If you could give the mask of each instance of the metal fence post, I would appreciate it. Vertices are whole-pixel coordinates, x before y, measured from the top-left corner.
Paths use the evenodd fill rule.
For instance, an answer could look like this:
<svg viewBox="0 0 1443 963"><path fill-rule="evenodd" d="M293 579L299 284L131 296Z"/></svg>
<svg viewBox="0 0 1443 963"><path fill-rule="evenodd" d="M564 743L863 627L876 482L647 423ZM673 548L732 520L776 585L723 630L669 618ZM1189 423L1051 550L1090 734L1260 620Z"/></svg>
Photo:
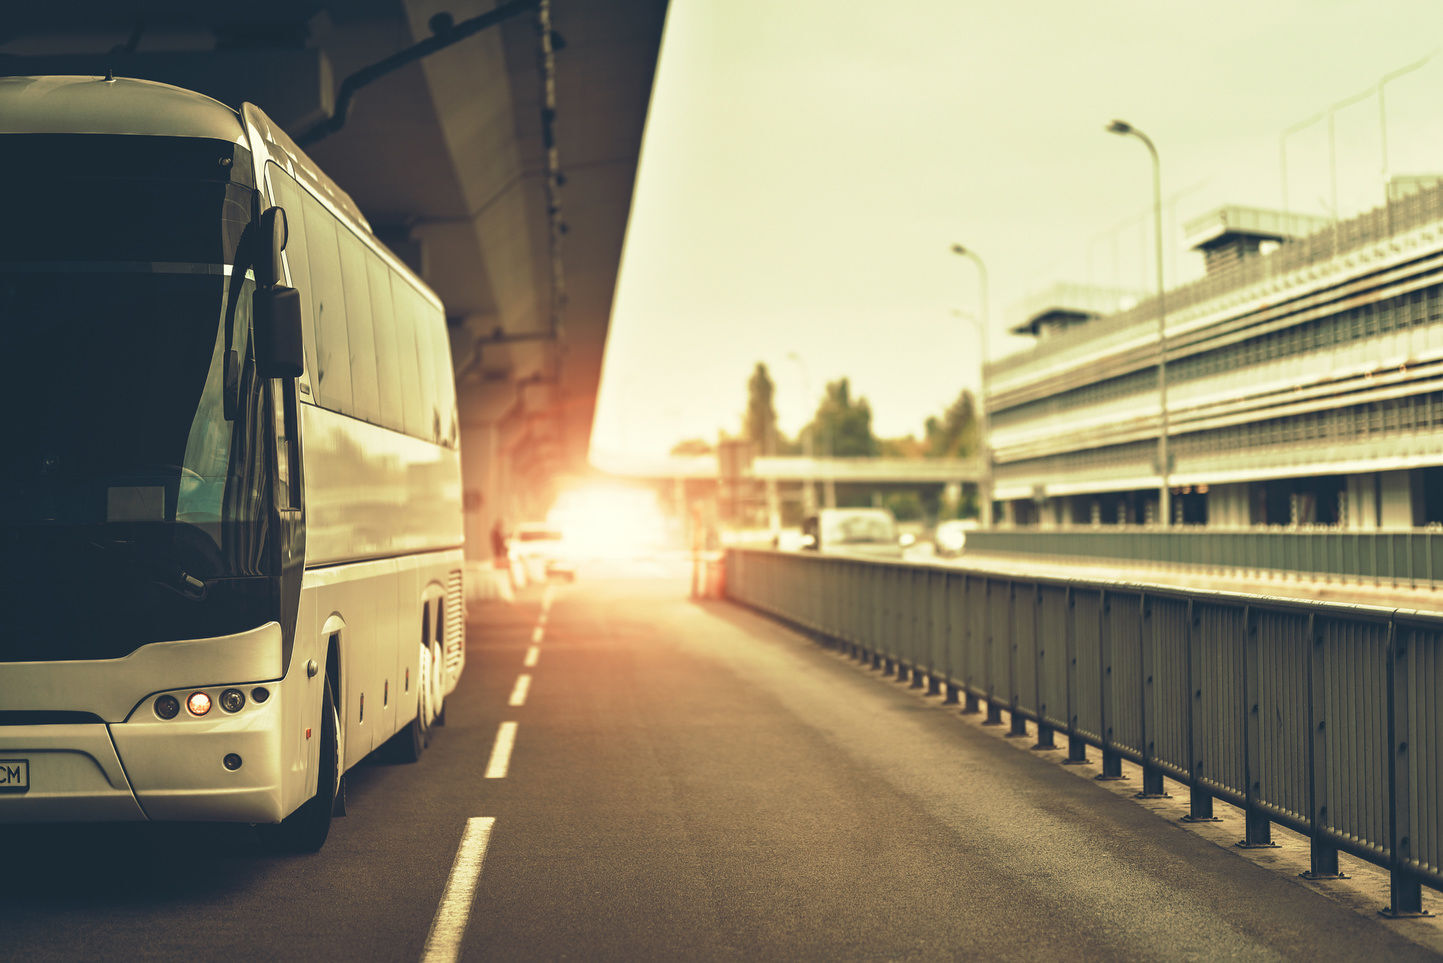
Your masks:
<svg viewBox="0 0 1443 963"><path fill-rule="evenodd" d="M1339 879L1349 878L1339 871L1338 849L1327 841L1326 830L1328 824L1327 739L1324 714L1325 638L1315 615L1309 614L1307 621L1307 636L1311 644L1307 670L1309 739L1308 744L1309 788L1310 870L1299 875L1309 880Z"/></svg>
<svg viewBox="0 0 1443 963"><path fill-rule="evenodd" d="M927 694L932 697L941 693L942 676L945 675L947 665L945 635L946 573L929 569L926 574L928 623L927 638L928 650L931 655L927 678ZM939 667L937 655L941 651L941 664ZM943 641L939 648L939 638Z"/></svg>
<svg viewBox="0 0 1443 963"><path fill-rule="evenodd" d="M1145 592L1140 601L1140 624L1139 637L1141 690L1139 694L1141 711L1143 764L1142 769L1142 790L1134 795L1140 799L1169 798L1169 794L1165 792L1163 772L1155 763L1156 699L1154 684L1154 668L1157 639L1156 621L1152 616L1152 600Z"/></svg>
<svg viewBox="0 0 1443 963"><path fill-rule="evenodd" d="M1041 637L1042 613L1044 595L1041 584L1033 584L1033 632L1037 654L1034 664L1035 672L1035 690L1037 694L1037 742L1030 748L1041 751L1057 748L1054 739L1054 728L1047 723L1048 707L1043 684L1045 659L1050 640ZM1055 654L1052 661L1056 661Z"/></svg>
<svg viewBox="0 0 1443 963"><path fill-rule="evenodd" d="M1410 707L1408 649L1406 638L1400 633L1395 617L1389 619L1387 645L1388 825L1390 864L1390 904L1380 912L1389 917L1418 917L1432 915L1421 908L1421 882L1407 869L1412 853L1411 773L1408 753L1410 733Z"/></svg>
<svg viewBox="0 0 1443 963"><path fill-rule="evenodd" d="M1213 813L1213 797L1203 785L1202 729L1200 725L1202 690L1198 682L1202 678L1200 645L1197 638L1200 616L1196 610L1194 600L1189 599L1187 605L1186 633L1185 637L1188 704L1187 723L1189 786L1189 813L1181 819L1188 822L1220 821Z"/></svg>
<svg viewBox="0 0 1443 963"><path fill-rule="evenodd" d="M1069 584L1065 590L1065 604L1067 611L1065 621L1065 648L1068 732L1068 756L1063 764L1076 765L1088 763L1087 742L1079 731L1078 686L1078 660L1076 652L1075 629L1075 599L1073 587Z"/></svg>
<svg viewBox="0 0 1443 963"><path fill-rule="evenodd" d="M962 673L962 666L965 662L965 650L959 650L955 643L957 631L965 625L965 619L953 619L965 598L966 575L960 576L963 592L958 592L958 588L954 583L958 580L950 573L944 573L944 619L947 660L947 681L945 687L944 704L953 705L958 703L959 689L955 681ZM961 651L961 659L954 662L953 655Z"/></svg>
<svg viewBox="0 0 1443 963"><path fill-rule="evenodd" d="M865 579L871 588L872 614L869 650L871 668L876 669L881 666L881 657L880 653L885 622L885 588L879 573L872 572L870 577Z"/></svg>
<svg viewBox="0 0 1443 963"><path fill-rule="evenodd" d="M1245 806L1245 836L1237 845L1243 848L1277 848L1271 839L1271 823L1267 815L1256 808L1255 799L1262 789L1259 774L1261 746L1260 716L1258 627L1254 608L1250 605L1245 607L1244 622L1246 628L1241 683L1245 695L1243 707Z"/></svg>
<svg viewBox="0 0 1443 963"><path fill-rule="evenodd" d="M979 699L975 692L974 680L978 669L976 662L976 648L973 628L978 620L968 612L964 611L965 639L963 650L965 663L964 682L964 704L960 714L966 715L980 713ZM964 577L964 601L976 594L974 576L969 575ZM982 576L982 620L985 626L986 618L986 595L988 579ZM983 635L985 639L985 629Z"/></svg>
<svg viewBox="0 0 1443 963"><path fill-rule="evenodd" d="M931 664L931 641L930 582L930 571L919 566L912 569L909 577L914 614L913 623L911 681L909 688L918 689L924 686L928 670L923 668Z"/></svg>
<svg viewBox="0 0 1443 963"><path fill-rule="evenodd" d="M1100 593L1099 616L1100 700L1102 731L1102 772L1094 778L1100 781L1120 780L1125 778L1121 771L1121 757L1113 748L1113 689L1112 641L1109 622L1110 598L1107 589Z"/></svg>
<svg viewBox="0 0 1443 963"><path fill-rule="evenodd" d="M992 579L987 579L984 585L984 621L985 629L984 648L985 684L987 695L987 704L986 717L982 725L993 726L1002 724L1000 700L997 691L997 676L995 646L997 630L994 624L992 600ZM1007 589L1010 591L1010 580Z"/></svg>
<svg viewBox="0 0 1443 963"><path fill-rule="evenodd" d="M1010 723L1008 737L1021 737L1027 735L1026 720L1020 711L1019 672L1019 645L1015 629L1017 624L1017 583L1009 580L1007 624L1008 650L1009 718ZM1035 605L1031 610L1034 624L1033 631L1035 645Z"/></svg>

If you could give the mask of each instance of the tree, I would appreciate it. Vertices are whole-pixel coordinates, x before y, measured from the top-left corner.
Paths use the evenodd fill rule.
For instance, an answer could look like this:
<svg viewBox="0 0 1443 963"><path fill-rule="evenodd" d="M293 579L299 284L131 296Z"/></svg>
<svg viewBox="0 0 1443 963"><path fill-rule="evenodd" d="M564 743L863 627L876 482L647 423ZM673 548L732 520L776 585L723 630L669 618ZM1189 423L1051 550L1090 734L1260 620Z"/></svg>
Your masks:
<svg viewBox="0 0 1443 963"><path fill-rule="evenodd" d="M971 391L964 389L953 404L948 407L940 418L933 416L927 418L924 425L926 442L925 449L927 457L941 458L948 457L965 457L977 450L980 430L975 401Z"/></svg>
<svg viewBox="0 0 1443 963"><path fill-rule="evenodd" d="M742 437L753 443L755 453L761 455L772 455L778 452L778 440L777 415L774 404L775 386L764 363L758 362L748 382L748 401L742 427Z"/></svg>
<svg viewBox="0 0 1443 963"><path fill-rule="evenodd" d="M813 432L813 450L817 455L847 457L873 457L880 453L880 445L872 431L870 406L865 396L852 400L848 378L827 383L825 395L808 430Z"/></svg>

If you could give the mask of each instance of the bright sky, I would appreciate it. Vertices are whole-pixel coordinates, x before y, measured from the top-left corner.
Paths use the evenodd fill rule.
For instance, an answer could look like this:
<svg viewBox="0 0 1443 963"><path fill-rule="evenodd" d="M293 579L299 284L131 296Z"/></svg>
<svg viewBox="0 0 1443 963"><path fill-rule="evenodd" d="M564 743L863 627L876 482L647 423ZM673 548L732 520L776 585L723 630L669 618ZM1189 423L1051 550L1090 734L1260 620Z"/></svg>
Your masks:
<svg viewBox="0 0 1443 963"><path fill-rule="evenodd" d="M1429 55L1443 37L1443 4L1435 0L1217 0L1211 2L906 0L854 5L828 0L671 0L610 331L592 454L604 466L623 456L665 454L680 439L738 432L752 366L766 362L776 384L781 429L792 436L812 416L826 381L843 376L871 403L879 436L910 434L977 380L979 292L975 267L948 250L957 241L978 252L990 271L991 352L994 358L1026 346L1004 332L1022 319L1013 306L1060 280L1149 290L1153 286L1151 165L1142 143L1103 131L1116 116L1150 135L1161 153L1167 286L1201 275L1201 256L1184 248L1181 224L1226 203L1280 207L1280 137L1320 113L1323 119L1285 136L1290 209L1324 215L1331 205L1328 108L1364 90L1373 94L1334 113L1339 211L1345 216L1373 207L1383 198L1378 82ZM1442 54L1385 85L1388 167L1394 175L1443 171Z"/></svg>

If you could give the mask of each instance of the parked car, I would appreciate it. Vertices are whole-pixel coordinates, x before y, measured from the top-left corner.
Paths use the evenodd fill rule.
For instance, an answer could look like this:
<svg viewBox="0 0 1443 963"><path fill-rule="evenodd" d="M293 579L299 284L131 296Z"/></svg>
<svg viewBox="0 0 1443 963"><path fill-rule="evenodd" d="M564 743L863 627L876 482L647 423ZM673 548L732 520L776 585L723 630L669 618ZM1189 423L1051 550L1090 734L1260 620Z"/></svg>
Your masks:
<svg viewBox="0 0 1443 963"><path fill-rule="evenodd" d="M836 509L823 509L803 521L803 547L810 550L827 553L856 554L895 558L901 558L904 545L898 534L895 519L889 510L881 508L840 508Z"/></svg>
<svg viewBox="0 0 1443 963"><path fill-rule="evenodd" d="M511 538L510 554L524 569L527 579L531 581L541 581L552 577L575 580L575 565L568 552L561 531L554 527L541 523L524 523L519 526Z"/></svg>
<svg viewBox="0 0 1443 963"><path fill-rule="evenodd" d="M965 520L950 520L940 523L935 530L933 538L935 554L940 557L954 557L962 554L965 548L968 533L977 527L977 520L967 519Z"/></svg>

